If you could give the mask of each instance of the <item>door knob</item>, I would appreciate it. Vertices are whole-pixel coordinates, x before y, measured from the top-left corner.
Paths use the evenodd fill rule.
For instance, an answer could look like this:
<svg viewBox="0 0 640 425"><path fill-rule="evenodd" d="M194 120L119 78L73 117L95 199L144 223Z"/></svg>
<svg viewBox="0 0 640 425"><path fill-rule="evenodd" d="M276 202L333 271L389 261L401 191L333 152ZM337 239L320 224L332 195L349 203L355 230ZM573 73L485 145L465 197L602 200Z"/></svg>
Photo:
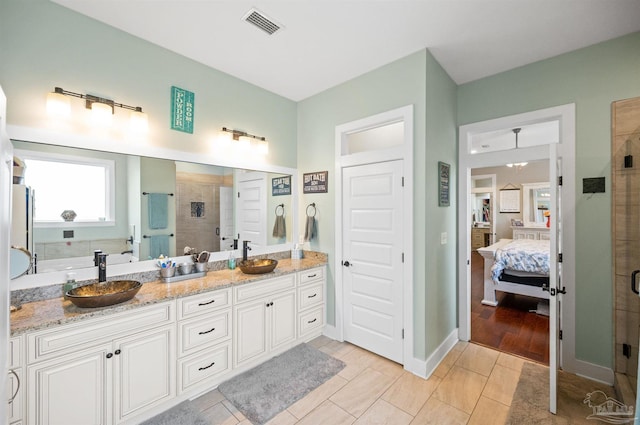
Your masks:
<svg viewBox="0 0 640 425"><path fill-rule="evenodd" d="M348 261L344 261L342 262L343 266L348 267L352 266L352 264L347 260Z"/></svg>

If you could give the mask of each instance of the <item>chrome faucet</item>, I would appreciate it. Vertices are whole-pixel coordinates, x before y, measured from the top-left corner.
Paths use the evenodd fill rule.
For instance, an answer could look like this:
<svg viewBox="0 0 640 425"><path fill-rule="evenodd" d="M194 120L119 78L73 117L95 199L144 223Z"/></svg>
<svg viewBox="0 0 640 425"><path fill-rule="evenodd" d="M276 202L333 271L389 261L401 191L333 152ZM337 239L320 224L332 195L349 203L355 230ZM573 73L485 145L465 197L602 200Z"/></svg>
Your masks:
<svg viewBox="0 0 640 425"><path fill-rule="evenodd" d="M106 258L108 254L102 253L101 253L97 255L98 261L98 271L99 275L98 278L98 282L106 282L107 278L106 277L106 272L107 262Z"/></svg>
<svg viewBox="0 0 640 425"><path fill-rule="evenodd" d="M253 249L247 245L251 242L246 240L244 241L243 242L243 256L242 254L243 261L246 261L248 257L248 251Z"/></svg>

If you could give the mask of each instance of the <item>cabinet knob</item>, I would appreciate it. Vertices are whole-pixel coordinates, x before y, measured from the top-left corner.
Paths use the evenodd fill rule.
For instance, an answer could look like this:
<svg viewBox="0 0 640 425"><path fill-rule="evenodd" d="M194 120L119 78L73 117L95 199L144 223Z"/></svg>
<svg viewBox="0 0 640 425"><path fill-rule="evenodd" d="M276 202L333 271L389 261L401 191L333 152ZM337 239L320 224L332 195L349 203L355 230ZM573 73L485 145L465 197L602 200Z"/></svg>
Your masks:
<svg viewBox="0 0 640 425"><path fill-rule="evenodd" d="M109 359L113 357L113 353L107 353L106 355L106 359L107 358Z"/></svg>
<svg viewBox="0 0 640 425"><path fill-rule="evenodd" d="M274 303L272 302L270 302L270 306L273 306Z"/></svg>
<svg viewBox="0 0 640 425"><path fill-rule="evenodd" d="M121 350L119 349L117 349L114 353L115 355L119 355L121 354Z"/></svg>

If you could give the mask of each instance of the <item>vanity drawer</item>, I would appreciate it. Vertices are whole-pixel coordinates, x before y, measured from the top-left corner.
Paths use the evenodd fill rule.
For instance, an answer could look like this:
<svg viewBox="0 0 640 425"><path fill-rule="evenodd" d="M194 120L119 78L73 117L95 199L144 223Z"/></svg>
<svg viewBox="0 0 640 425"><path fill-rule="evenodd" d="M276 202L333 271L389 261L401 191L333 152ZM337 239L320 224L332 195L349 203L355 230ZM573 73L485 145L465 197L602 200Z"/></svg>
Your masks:
<svg viewBox="0 0 640 425"><path fill-rule="evenodd" d="M231 341L216 347L213 349L208 349L180 360L178 367L180 389L180 393L184 392L201 383L217 375L222 375L231 370Z"/></svg>
<svg viewBox="0 0 640 425"><path fill-rule="evenodd" d="M295 274L291 274L261 282L242 285L234 288L235 302L242 302L273 294L280 291L295 288Z"/></svg>
<svg viewBox="0 0 640 425"><path fill-rule="evenodd" d="M231 338L231 310L227 309L213 314L180 322L178 328L178 332L180 356L223 341Z"/></svg>
<svg viewBox="0 0 640 425"><path fill-rule="evenodd" d="M32 333L27 335L27 359L29 364L49 358L72 352L109 341L122 335L133 334L139 331L166 324L174 323L174 302L167 302L137 309L133 311L123 313L109 314L98 319L89 319L71 324L63 325L47 330Z"/></svg>
<svg viewBox="0 0 640 425"><path fill-rule="evenodd" d="M324 285L321 281L320 283L318 283L307 285L298 289L298 309L301 310L317 305L322 304L324 300Z"/></svg>
<svg viewBox="0 0 640 425"><path fill-rule="evenodd" d="M324 267L315 268L299 272L298 273L298 282L302 285L319 280L324 278Z"/></svg>
<svg viewBox="0 0 640 425"><path fill-rule="evenodd" d="M323 320L324 316L323 307L319 307L311 310L307 312L299 314L299 337L302 337L306 334L318 329L322 328L324 322Z"/></svg>
<svg viewBox="0 0 640 425"><path fill-rule="evenodd" d="M190 317L231 306L231 288L227 288L213 291L184 298L178 300L178 320Z"/></svg>

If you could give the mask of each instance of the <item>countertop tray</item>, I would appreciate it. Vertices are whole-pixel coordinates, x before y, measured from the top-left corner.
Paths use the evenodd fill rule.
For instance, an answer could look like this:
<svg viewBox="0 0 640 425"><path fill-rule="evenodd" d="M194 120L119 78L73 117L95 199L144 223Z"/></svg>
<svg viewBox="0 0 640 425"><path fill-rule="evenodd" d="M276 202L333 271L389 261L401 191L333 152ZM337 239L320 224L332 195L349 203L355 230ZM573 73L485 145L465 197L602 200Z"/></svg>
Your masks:
<svg viewBox="0 0 640 425"><path fill-rule="evenodd" d="M196 273L192 273L184 275L177 275L173 277L165 278L161 278L162 283L171 283L190 279L202 277L206 276L207 272L194 272Z"/></svg>

